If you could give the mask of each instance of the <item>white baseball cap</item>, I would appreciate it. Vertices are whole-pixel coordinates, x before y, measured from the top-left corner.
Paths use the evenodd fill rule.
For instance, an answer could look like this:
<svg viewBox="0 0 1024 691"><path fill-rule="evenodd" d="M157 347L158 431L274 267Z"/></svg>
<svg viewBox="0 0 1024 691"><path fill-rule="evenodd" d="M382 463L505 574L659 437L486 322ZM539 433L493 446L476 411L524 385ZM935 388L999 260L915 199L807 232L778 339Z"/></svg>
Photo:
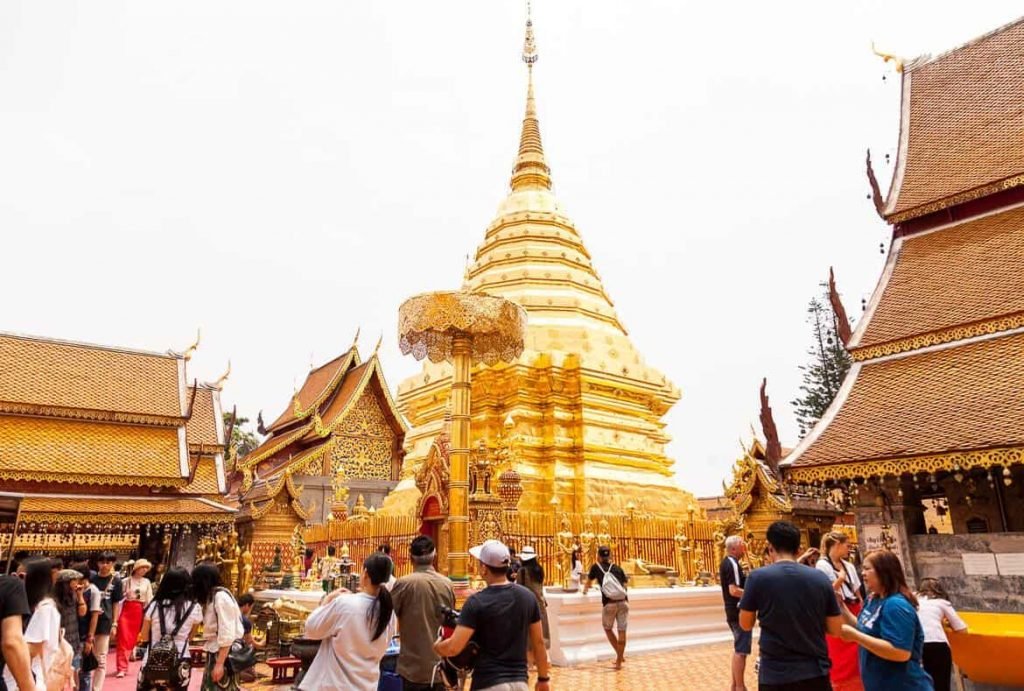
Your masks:
<svg viewBox="0 0 1024 691"><path fill-rule="evenodd" d="M495 568L506 566L510 563L510 552L507 546L498 540L491 539L486 541L481 545L476 546L469 549L471 555L486 565Z"/></svg>

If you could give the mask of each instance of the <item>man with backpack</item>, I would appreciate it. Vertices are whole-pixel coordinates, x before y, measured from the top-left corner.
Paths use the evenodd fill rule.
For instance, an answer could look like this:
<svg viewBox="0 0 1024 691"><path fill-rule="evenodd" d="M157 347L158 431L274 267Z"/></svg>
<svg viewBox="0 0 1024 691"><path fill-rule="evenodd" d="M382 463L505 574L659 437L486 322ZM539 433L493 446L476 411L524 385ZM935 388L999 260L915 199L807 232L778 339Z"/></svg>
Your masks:
<svg viewBox="0 0 1024 691"><path fill-rule="evenodd" d="M601 590L602 604L602 622L605 633L616 654L615 669L621 669L624 659L629 608L626 590L628 578L620 566L611 561L611 549L607 546L600 546L598 550L598 562L592 565L589 571L587 581L582 590L584 596L593 582L597 581ZM613 630L617 626L617 633Z"/></svg>

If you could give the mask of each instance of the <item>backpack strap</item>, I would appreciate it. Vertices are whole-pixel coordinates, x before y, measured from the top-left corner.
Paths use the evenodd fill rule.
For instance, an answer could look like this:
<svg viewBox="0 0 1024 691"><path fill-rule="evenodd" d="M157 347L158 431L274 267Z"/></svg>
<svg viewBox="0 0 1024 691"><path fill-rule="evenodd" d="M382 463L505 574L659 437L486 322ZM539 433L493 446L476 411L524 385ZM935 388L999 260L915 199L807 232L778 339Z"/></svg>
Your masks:
<svg viewBox="0 0 1024 691"><path fill-rule="evenodd" d="M186 610L180 620L175 627L171 635L172 639L175 638L180 631L183 625L195 607L195 602L192 602L188 610Z"/></svg>

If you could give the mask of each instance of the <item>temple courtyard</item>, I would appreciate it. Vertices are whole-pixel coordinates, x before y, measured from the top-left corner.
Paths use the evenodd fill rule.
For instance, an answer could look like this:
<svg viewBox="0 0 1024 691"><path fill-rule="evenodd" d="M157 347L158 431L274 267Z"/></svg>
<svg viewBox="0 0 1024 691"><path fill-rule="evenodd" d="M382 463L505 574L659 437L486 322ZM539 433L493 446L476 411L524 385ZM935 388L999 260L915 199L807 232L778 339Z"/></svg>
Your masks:
<svg viewBox="0 0 1024 691"><path fill-rule="evenodd" d="M614 670L609 660L569 667L552 667L552 687L558 691L611 691L658 688L652 685L653 678L665 681L662 687L680 690L725 689L729 683L729 666L733 645L729 641L690 647L672 652L629 655L623 670ZM109 677L104 687L106 691L134 691L136 687L135 674L139 663L133 663L131 673L123 679ZM265 668L258 670L268 675L267 679L244 685L245 689L260 689L269 688L288 689L290 685L272 685L269 681L269 671ZM749 689L757 688L752 656L747 668L746 681ZM189 691L199 690L200 676L196 670ZM112 657L109 668L113 668Z"/></svg>

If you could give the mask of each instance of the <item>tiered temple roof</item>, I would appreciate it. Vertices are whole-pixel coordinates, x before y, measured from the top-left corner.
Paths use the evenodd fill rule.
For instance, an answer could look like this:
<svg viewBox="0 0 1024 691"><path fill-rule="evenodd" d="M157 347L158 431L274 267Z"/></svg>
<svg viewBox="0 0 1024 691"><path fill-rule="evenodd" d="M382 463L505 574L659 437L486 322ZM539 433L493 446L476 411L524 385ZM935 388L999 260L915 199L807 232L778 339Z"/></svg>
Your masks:
<svg viewBox="0 0 1024 691"><path fill-rule="evenodd" d="M941 56L909 62L903 73L903 107L896 170L888 197L879 207L894 229L890 255L871 302L846 345L855 361L830 409L784 463L791 478L798 481L877 476L1021 463L1024 453L1024 323L1024 139L1024 112L1019 105L1024 82L1024 22L1023 18Z"/></svg>
<svg viewBox="0 0 1024 691"><path fill-rule="evenodd" d="M406 426L391 397L376 353L363 363L355 344L348 351L327 363L310 371L300 389L295 392L286 408L265 431L268 435L261 445L239 462L243 477L241 486L237 488L245 512L258 513L265 503L271 501L288 485L293 500L301 493L292 483L292 475L314 475L332 477L342 471L349 477L390 480L397 474Z"/></svg>
<svg viewBox="0 0 1024 691"><path fill-rule="evenodd" d="M232 520L232 510L216 501L226 491L224 475L225 433L220 407L220 384L187 384L187 354L159 353L0 333L0 452L0 475L6 489L26 496L22 511L30 519L34 511L60 523L55 517L122 511L122 522L148 522L147 516L178 516L176 520L159 522L211 522ZM106 511L98 510L98 502L106 505Z"/></svg>

